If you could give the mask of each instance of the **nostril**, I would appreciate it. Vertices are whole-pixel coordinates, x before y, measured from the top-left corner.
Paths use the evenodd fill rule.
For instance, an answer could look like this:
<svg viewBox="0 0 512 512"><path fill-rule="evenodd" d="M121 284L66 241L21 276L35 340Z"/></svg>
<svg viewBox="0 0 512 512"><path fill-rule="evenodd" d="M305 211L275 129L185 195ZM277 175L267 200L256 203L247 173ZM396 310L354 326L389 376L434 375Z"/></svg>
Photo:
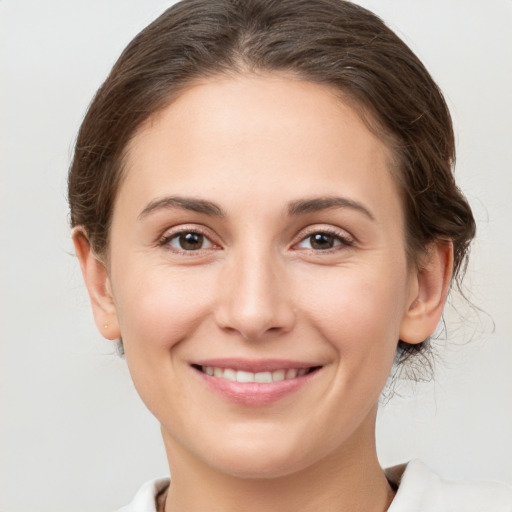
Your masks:
<svg viewBox="0 0 512 512"><path fill-rule="evenodd" d="M216 305L214 314L217 325L226 333L231 334L235 332L246 340L257 340L262 339L269 335L275 336L281 333L290 332L295 322L294 308L289 296L282 291L278 293L279 287L277 282L251 268L251 272L236 279L237 273L230 276L230 280L223 284L222 288L223 292Z"/></svg>

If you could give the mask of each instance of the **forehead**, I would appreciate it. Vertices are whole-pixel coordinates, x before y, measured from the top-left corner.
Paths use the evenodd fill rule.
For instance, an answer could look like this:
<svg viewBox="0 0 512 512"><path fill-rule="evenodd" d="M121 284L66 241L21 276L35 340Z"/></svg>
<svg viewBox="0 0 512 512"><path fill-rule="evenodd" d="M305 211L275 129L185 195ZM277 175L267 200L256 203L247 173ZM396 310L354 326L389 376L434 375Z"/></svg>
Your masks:
<svg viewBox="0 0 512 512"><path fill-rule="evenodd" d="M245 136L254 140L259 127L267 143L274 134L274 141L279 139L275 136L284 129L288 131L300 125L308 140L337 138L341 129L349 125L354 135L353 141L374 143L390 155L387 143L369 131L367 122L372 116L363 108L355 108L357 103L331 85L315 83L288 76L270 74L256 75L251 74L229 76L219 75L196 81L180 92L168 106L156 112L138 130L128 146L129 153L149 136L154 139L157 131L165 125L168 135L183 141L180 136L190 137L193 130L203 143L211 142L218 145L221 135L227 135L232 141L232 128L236 126L238 142ZM364 144L357 143L361 150ZM347 136L346 129L343 135Z"/></svg>
<svg viewBox="0 0 512 512"><path fill-rule="evenodd" d="M141 127L128 147L124 182L120 190L129 189L143 195L155 197L164 193L193 193L199 189L208 194L230 192L231 198L241 195L249 188L255 194L258 190L277 201L295 193L303 196L306 188L310 194L328 194L341 187L344 193L360 195L366 190L367 200L397 202L398 192L390 174L392 153L386 144L370 131L358 112L352 108L329 86L278 76L256 76L214 77L193 85Z"/></svg>

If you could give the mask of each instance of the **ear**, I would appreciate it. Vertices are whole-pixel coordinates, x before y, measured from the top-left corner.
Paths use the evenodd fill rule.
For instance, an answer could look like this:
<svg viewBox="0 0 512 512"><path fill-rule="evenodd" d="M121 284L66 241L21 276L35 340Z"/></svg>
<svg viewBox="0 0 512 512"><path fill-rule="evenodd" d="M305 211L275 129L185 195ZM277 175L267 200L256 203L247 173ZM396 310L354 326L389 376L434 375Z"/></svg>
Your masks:
<svg viewBox="0 0 512 512"><path fill-rule="evenodd" d="M412 344L421 343L434 332L440 320L448 293L453 269L453 245L451 241L438 241L430 246L426 254L411 276L410 296L408 300L408 307L403 316L400 328L400 340Z"/></svg>
<svg viewBox="0 0 512 512"><path fill-rule="evenodd" d="M115 304L113 298L110 280L108 274L105 264L97 256L92 249L86 232L82 227L78 227L73 230L72 237L75 249L81 268L82 273L89 295L96 325L101 334L107 339L114 340L121 337Z"/></svg>

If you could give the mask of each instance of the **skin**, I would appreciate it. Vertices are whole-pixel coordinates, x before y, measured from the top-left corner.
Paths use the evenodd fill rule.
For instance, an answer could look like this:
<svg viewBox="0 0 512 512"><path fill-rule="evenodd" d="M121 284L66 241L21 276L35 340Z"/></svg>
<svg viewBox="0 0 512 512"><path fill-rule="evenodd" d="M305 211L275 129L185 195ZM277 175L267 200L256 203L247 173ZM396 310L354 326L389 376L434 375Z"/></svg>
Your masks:
<svg viewBox="0 0 512 512"><path fill-rule="evenodd" d="M398 339L418 344L435 330L444 305L451 273L452 251L451 243L434 244L419 264L407 261L404 236L404 218L399 192L389 168L392 157L387 146L367 129L361 118L328 87L278 76L217 77L194 85L140 129L128 147L126 170L114 207L107 266L93 254L82 227L75 230L74 239L98 327L107 339L123 338L127 362L138 393L161 424L173 482L165 503L165 511L267 510L384 511L394 496L376 458L375 423L378 398L390 371ZM210 389L192 363L206 359L228 357L254 360L291 359L322 367L299 389L265 405L239 404ZM195 211L181 198L208 201L224 213ZM203 242L181 249L179 235L196 231L204 235ZM307 200L343 198L334 205L299 210ZM314 234L327 233L327 249L314 244Z"/></svg>

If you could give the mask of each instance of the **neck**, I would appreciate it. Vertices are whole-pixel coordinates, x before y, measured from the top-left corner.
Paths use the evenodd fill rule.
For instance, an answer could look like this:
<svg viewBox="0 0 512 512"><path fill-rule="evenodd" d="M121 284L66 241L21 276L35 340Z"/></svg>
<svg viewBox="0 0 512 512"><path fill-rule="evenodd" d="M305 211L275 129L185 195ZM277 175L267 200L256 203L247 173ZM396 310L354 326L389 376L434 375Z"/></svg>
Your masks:
<svg viewBox="0 0 512 512"><path fill-rule="evenodd" d="M163 433L171 469L172 483L166 499L165 512L230 512L235 511L254 512L264 510L268 512L295 512L317 510L340 512L385 512L395 496L377 459L374 433L375 417L368 425L361 428L337 451L299 471L275 478L243 478L220 472L198 460L180 446L176 445Z"/></svg>

